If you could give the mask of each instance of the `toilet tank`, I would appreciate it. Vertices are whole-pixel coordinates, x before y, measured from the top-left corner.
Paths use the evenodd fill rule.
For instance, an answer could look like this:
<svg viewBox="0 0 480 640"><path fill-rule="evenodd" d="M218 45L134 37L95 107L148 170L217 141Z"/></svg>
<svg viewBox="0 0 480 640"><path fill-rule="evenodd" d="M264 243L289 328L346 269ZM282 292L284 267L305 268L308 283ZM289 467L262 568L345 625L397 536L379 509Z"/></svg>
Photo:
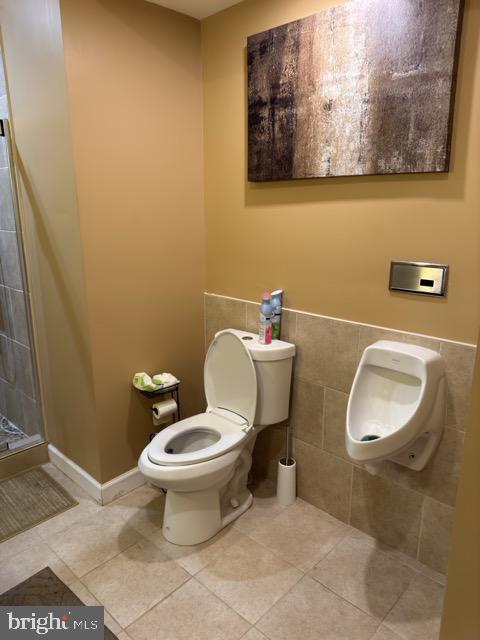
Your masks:
<svg viewBox="0 0 480 640"><path fill-rule="evenodd" d="M275 340L269 345L260 345L258 334L236 330L230 330L245 342L255 367L257 382L257 401L254 424L258 426L265 426L281 422L287 419L289 414L292 368L295 351L295 345L279 340Z"/></svg>

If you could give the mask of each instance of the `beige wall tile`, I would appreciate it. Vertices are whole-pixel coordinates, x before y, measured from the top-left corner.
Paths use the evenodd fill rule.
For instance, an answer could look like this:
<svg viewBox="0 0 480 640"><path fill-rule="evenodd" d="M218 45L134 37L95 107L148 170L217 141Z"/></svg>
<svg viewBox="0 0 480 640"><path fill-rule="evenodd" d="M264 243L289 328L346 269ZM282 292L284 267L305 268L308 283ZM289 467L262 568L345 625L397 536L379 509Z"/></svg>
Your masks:
<svg viewBox="0 0 480 640"><path fill-rule="evenodd" d="M419 552L419 561L439 572L445 574L447 573L448 561L450 546L450 541L453 524L454 512L453 508L443 504L427 498L424 505Z"/></svg>
<svg viewBox="0 0 480 640"><path fill-rule="evenodd" d="M293 434L298 438L322 449L323 442L324 388L308 381L294 378L290 424L293 428Z"/></svg>
<svg viewBox="0 0 480 640"><path fill-rule="evenodd" d="M412 557L387 544L386 544L363 532L358 529L352 527L350 537L364 539L368 541L382 552L387 554L393 558L393 559L417 573L419 573L435 581L444 586L446 583L446 576L430 568L415 558Z"/></svg>
<svg viewBox="0 0 480 640"><path fill-rule="evenodd" d="M282 310L281 327L281 340L294 343L296 335L296 331L297 313L287 310ZM255 333L259 333L259 317L260 305L256 303L252 303L248 302L246 311L247 317L246 330Z"/></svg>
<svg viewBox="0 0 480 640"><path fill-rule="evenodd" d="M206 349L209 346L216 332L224 329L231 328L246 330L246 303L237 300L209 295L205 295L205 331Z"/></svg>
<svg viewBox="0 0 480 640"><path fill-rule="evenodd" d="M416 557L419 538L423 497L419 494L401 486L393 483L379 476L373 476L359 467L354 467L351 513L351 525L365 532L379 540L404 552L412 557Z"/></svg>
<svg viewBox="0 0 480 640"><path fill-rule="evenodd" d="M324 432L324 439L323 448L331 453L349 460L345 445L346 421L346 416L348 400L348 395L342 392L327 388L326 387L325 393Z"/></svg>
<svg viewBox="0 0 480 640"><path fill-rule="evenodd" d="M298 499L296 503L285 509L270 522L250 533L251 537L291 563L303 572L308 571L337 544L347 535L349 528L342 523L333 519L306 502Z"/></svg>
<svg viewBox="0 0 480 640"><path fill-rule="evenodd" d="M344 522L348 522L349 516L350 497L352 465L345 461L300 440L294 438L294 453L297 463L297 492L300 497Z"/></svg>
<svg viewBox="0 0 480 640"><path fill-rule="evenodd" d="M252 474L256 482L268 479L276 483L278 462L285 454L285 422L278 425L270 425L259 433L253 452Z"/></svg>
<svg viewBox="0 0 480 640"><path fill-rule="evenodd" d="M249 628L248 623L195 580L192 579L126 629L129 635L135 640L199 640L239 640Z"/></svg>
<svg viewBox="0 0 480 640"><path fill-rule="evenodd" d="M358 325L320 317L303 314L298 314L296 341L298 352L296 360L296 375L302 379L349 393L357 365Z"/></svg>
<svg viewBox="0 0 480 640"><path fill-rule="evenodd" d="M438 640L443 605L444 587L433 581L418 574L384 621L384 625L396 633L404 640Z"/></svg>
<svg viewBox="0 0 480 640"><path fill-rule="evenodd" d="M302 576L301 572L255 541L244 537L230 548L212 564L207 567L195 576L198 580L252 624L256 623Z"/></svg>
<svg viewBox="0 0 480 640"><path fill-rule="evenodd" d="M269 637L278 640L317 640L321 638L328 640L370 640L378 625L377 621L329 591L317 582L308 577L304 577L281 601L277 603L256 626Z"/></svg>
<svg viewBox="0 0 480 640"><path fill-rule="evenodd" d="M95 569L83 577L82 581L90 591L111 613L124 629L177 588L191 576L177 564L171 560L153 544L146 540L141 540L115 557Z"/></svg>
<svg viewBox="0 0 480 640"><path fill-rule="evenodd" d="M448 342L442 342L441 349L441 353L445 360L447 381L447 406L446 423L449 427L465 430L466 426L466 422L472 389L473 371L476 351L474 347Z"/></svg>
<svg viewBox="0 0 480 640"><path fill-rule="evenodd" d="M414 576L414 572L395 559L380 550L365 537L349 536L340 542L315 568L312 573L313 577L335 593L372 616L382 620L404 592L409 585Z"/></svg>
<svg viewBox="0 0 480 640"><path fill-rule="evenodd" d="M406 487L413 489L444 503L455 506L457 488L463 453L465 434L457 430L445 428L439 447L434 455L423 471L415 471L389 461L384 461L379 467L380 474L389 479Z"/></svg>
<svg viewBox="0 0 480 640"><path fill-rule="evenodd" d="M359 334L359 341L358 346L359 358L367 347L380 340L385 340L406 343L431 349L435 351L440 351L440 347L441 341L427 336L414 335L401 332L397 332L386 329L362 325L361 324Z"/></svg>

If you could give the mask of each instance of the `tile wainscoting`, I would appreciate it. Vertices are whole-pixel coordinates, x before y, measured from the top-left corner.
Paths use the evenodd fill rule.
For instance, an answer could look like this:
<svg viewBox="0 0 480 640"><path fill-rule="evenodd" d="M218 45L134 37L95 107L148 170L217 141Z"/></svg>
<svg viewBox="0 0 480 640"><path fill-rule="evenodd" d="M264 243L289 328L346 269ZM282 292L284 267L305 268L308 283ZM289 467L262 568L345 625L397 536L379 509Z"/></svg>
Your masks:
<svg viewBox="0 0 480 640"><path fill-rule="evenodd" d="M298 467L298 496L380 541L420 561L440 573L446 573L457 486L462 455L475 355L475 346L295 311L285 310L282 319L282 338L297 344L290 421L293 432L293 445ZM349 459L344 446L345 421L348 395L363 349L381 338L416 344L439 351L445 359L447 376L448 395L444 436L434 458L422 472L416 472L387 461L381 464L378 475L373 476ZM205 294L205 339L208 346L216 332L229 327L258 332L258 304L213 294ZM284 452L284 424L266 428L259 436L254 453L253 475L256 480L267 478L275 480L278 460Z"/></svg>

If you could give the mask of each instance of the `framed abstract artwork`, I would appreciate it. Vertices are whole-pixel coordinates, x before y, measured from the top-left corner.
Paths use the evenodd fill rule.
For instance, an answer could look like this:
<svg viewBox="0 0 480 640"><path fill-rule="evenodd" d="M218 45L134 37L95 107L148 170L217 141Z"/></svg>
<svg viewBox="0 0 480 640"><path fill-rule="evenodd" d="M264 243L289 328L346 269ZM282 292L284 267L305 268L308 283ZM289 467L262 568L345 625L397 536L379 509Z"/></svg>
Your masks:
<svg viewBox="0 0 480 640"><path fill-rule="evenodd" d="M412 173L445 172L449 170L451 134L463 6L463 0L353 0L310 16L248 37L248 176L250 181L266 181L341 176Z"/></svg>

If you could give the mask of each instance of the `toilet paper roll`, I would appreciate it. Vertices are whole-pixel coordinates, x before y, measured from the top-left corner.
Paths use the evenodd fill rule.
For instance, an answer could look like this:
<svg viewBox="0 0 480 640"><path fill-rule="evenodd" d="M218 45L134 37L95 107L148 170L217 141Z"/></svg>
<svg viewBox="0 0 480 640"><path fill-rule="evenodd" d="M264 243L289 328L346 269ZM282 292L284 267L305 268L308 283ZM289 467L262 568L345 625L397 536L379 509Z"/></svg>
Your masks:
<svg viewBox="0 0 480 640"><path fill-rule="evenodd" d="M157 423L161 423L167 421L173 414L177 412L177 402L173 399L169 399L157 403L152 406L152 410L154 419Z"/></svg>

